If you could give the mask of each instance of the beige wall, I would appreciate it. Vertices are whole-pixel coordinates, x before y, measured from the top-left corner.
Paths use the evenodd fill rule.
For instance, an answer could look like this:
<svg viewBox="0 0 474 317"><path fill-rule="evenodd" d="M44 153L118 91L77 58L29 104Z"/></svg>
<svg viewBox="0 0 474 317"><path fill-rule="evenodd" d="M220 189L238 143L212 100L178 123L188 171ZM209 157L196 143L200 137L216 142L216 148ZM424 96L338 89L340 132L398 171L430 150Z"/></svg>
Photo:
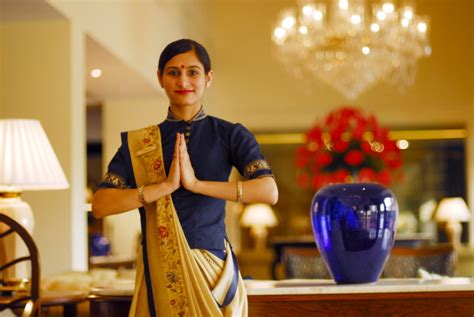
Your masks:
<svg viewBox="0 0 474 317"><path fill-rule="evenodd" d="M132 0L110 1L76 1L46 0L55 8L71 20L81 26L83 30L108 50L118 57L151 83L155 83L155 76L152 70L156 68L156 59L165 44L183 35L188 22L182 12L181 7L172 1L142 1ZM194 6L191 2L188 6Z"/></svg>
<svg viewBox="0 0 474 317"><path fill-rule="evenodd" d="M470 225L470 243L473 248L474 246L474 81L472 77L471 78L471 99L472 101L470 114L468 111L469 123L469 131L470 135L468 139L467 165L468 169L467 181L468 185L468 193L469 205L472 215ZM474 47L474 11L473 4L471 1L471 7L469 11L471 12L471 40L470 44L471 52L471 77L474 73L474 54L472 54Z"/></svg>
<svg viewBox="0 0 474 317"><path fill-rule="evenodd" d="M84 87L73 78L77 70L72 67L73 61L71 47L74 36L71 35L71 25L65 21L49 21L47 22L8 22L0 24L0 33L2 37L2 52L0 80L2 84L2 97L1 101L2 117L11 118L32 118L40 120L45 130L71 185L70 190L27 192L22 196L32 207L36 223L34 237L39 247L41 257L42 271L44 275L69 270L72 266L73 232L84 223L71 223L84 201L84 144L80 147L81 139L76 137L85 131L81 126L84 122L77 108L84 94L73 90L79 90Z"/></svg>
<svg viewBox="0 0 474 317"><path fill-rule="evenodd" d="M107 165L121 144L120 133L124 131L139 129L150 125L157 124L164 120L167 113L168 101L163 97L156 98L111 100L106 101L103 106L103 123L102 121L104 144L103 142L104 164L104 171ZM135 247L136 236L140 229L139 215L137 210L104 218L106 236L110 239L112 246L112 252L127 255L131 255Z"/></svg>

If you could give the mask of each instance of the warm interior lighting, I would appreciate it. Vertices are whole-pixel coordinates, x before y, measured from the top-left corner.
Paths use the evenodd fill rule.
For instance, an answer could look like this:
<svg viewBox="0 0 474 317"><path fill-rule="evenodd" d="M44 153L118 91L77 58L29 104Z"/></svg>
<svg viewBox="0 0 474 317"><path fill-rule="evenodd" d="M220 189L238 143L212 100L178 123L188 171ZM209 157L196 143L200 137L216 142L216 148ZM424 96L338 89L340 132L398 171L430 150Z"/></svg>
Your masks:
<svg viewBox="0 0 474 317"><path fill-rule="evenodd" d="M254 237L255 241L255 248L259 250L264 250L266 247L266 240L268 233L267 227L275 227L278 223L272 208L266 204L253 204L247 206L244 210L241 220L242 226L246 227L250 227L250 234Z"/></svg>
<svg viewBox="0 0 474 317"><path fill-rule="evenodd" d="M407 140L401 139L403 140L398 140L396 144L399 149L404 150L408 149L409 145L409 142Z"/></svg>
<svg viewBox="0 0 474 317"><path fill-rule="evenodd" d="M446 198L442 199L439 205L435 215L435 219L440 222L446 222L446 229L448 236L449 241L458 247L460 244L460 240L462 232L462 227L460 222L464 222L469 221L471 217L470 212L463 198L459 197L452 198Z"/></svg>
<svg viewBox="0 0 474 317"><path fill-rule="evenodd" d="M90 76L94 78L98 78L102 76L102 70L100 69L93 69L92 71L91 69Z"/></svg>
<svg viewBox="0 0 474 317"><path fill-rule="evenodd" d="M0 210L24 226L31 234L34 226L33 214L30 206L22 200L20 195L22 191L35 190L41 190L64 189L69 187L68 183L59 162L47 137L39 121L26 119L2 119L0 124ZM18 237L8 237L5 243L7 258L12 259L27 254L26 248ZM17 277L26 274L26 266Z"/></svg>
<svg viewBox="0 0 474 317"><path fill-rule="evenodd" d="M382 81L397 85L401 90L413 84L415 79L418 59L429 56L428 18L416 15L413 6L396 7L393 1L387 1L366 5L364 1L330 0L328 5L320 0L297 1L298 7L294 9L285 9L275 26L272 37L278 52L277 56L290 72L299 78L307 79L313 77L333 87L349 99L354 99L368 88ZM361 50L363 46L371 50L365 49Z"/></svg>

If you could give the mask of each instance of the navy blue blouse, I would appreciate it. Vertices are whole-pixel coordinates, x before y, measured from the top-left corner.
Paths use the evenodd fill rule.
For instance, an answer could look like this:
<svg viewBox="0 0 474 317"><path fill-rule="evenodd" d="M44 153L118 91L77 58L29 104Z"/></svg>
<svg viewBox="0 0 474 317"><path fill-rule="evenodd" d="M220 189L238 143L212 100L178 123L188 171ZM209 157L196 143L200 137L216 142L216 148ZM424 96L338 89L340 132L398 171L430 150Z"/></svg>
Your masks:
<svg viewBox="0 0 474 317"><path fill-rule="evenodd" d="M245 179L253 179L272 175L271 169L262 154L253 134L240 124L234 124L215 117L206 115L202 109L190 122L178 119L169 111L167 119L159 125L166 173L168 173L171 164L176 138L176 133L185 133L188 151L196 176L199 180L216 181L227 181L232 167L236 167ZM226 237L224 220L225 216L225 200L192 193L181 186L171 196L187 240L191 248L212 249L224 249L224 241ZM127 132L121 132L122 144L109 164L107 173L96 188L136 188L127 140Z"/></svg>

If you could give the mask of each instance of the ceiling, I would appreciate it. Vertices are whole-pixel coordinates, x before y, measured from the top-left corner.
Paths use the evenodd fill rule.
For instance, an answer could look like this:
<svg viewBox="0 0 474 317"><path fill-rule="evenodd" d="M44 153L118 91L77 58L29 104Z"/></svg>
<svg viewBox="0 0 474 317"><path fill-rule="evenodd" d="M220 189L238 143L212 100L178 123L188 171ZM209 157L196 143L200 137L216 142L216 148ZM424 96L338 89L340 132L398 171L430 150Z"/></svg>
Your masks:
<svg viewBox="0 0 474 317"><path fill-rule="evenodd" d="M155 96L159 94L158 85L154 86L152 85L124 62L118 58L87 34L85 38L86 55L86 67L85 71L86 79L86 91L87 105L99 105L103 100L110 99L119 98ZM7 22L36 21L47 20L67 20L64 16L44 0L0 0L0 22ZM90 71L95 68L100 68L103 75L99 78L93 78L89 75Z"/></svg>

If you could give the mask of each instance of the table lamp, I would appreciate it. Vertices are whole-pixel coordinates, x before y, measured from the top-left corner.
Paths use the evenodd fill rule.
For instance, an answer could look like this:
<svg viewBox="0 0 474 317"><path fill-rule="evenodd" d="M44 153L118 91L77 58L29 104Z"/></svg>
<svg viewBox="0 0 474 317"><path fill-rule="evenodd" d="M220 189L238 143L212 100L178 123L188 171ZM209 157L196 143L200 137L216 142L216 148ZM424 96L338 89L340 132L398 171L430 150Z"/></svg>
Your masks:
<svg viewBox="0 0 474 317"><path fill-rule="evenodd" d="M459 197L452 198L445 198L441 200L438 207L435 215L435 219L439 222L446 222L446 231L448 235L449 242L450 242L455 246L459 246L462 231L462 227L460 222L469 221L471 216L468 208L463 198Z"/></svg>
<svg viewBox="0 0 474 317"><path fill-rule="evenodd" d="M39 121L30 119L0 119L0 212L9 216L25 227L31 233L33 232L34 222L33 214L30 206L20 198L21 192L31 190L41 190L64 189L69 187L68 182L50 143ZM18 237L11 236L4 239L4 243L7 259L13 259L27 254L26 248Z"/></svg>
<svg viewBox="0 0 474 317"><path fill-rule="evenodd" d="M255 241L255 249L260 250L264 250L266 247L266 241L268 234L267 227L273 227L277 225L278 221L276 218L272 208L266 204L252 204L245 207L241 220L242 226L246 227L250 227L250 234L254 237Z"/></svg>

